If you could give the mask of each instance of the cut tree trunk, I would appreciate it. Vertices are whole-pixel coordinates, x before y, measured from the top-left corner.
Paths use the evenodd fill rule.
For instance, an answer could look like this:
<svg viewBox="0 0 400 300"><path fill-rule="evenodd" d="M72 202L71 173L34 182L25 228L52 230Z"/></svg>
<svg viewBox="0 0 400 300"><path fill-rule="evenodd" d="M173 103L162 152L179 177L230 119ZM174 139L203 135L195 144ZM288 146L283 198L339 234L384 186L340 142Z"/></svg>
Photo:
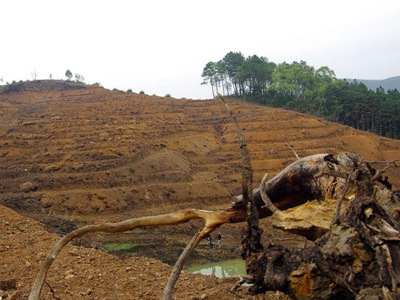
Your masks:
<svg viewBox="0 0 400 300"><path fill-rule="evenodd" d="M282 197L301 202L317 196L333 198L342 199L343 191L351 191L356 194L351 201L347 201L343 208L338 210L337 217L333 216L330 230L305 249L290 249L267 242L265 253L264 279L262 283L255 283L251 290L258 293L268 290L280 290L298 299L398 299L398 284L400 280L400 238L397 207L400 200L390 189L380 183L375 171L356 154L345 154L340 156L329 155L306 158L291 165L266 184L268 189L273 190L268 194L277 207L281 205L278 190L282 192ZM246 272L251 276L261 270L256 264ZM256 199L260 199L258 188L254 192ZM236 205L241 205L239 196ZM345 189L346 184L349 188Z"/></svg>

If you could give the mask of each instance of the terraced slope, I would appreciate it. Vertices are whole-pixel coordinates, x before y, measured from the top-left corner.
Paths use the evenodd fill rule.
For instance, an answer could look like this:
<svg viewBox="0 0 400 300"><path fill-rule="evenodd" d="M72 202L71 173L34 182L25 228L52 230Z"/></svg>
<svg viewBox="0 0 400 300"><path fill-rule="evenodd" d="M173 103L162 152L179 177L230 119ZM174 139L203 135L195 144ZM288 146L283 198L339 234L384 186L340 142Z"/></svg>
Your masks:
<svg viewBox="0 0 400 300"><path fill-rule="evenodd" d="M72 216L78 219L82 216L118 215L127 211L131 214L150 214L186 207L210 207L231 202L232 195L240 192L239 157L237 137L224 106L219 100L201 101L156 97L107 90L96 86L83 86L86 88L57 90L45 88L0 94L0 179L1 203L18 210L33 214L40 213ZM400 141L387 139L297 113L230 100L230 106L237 116L249 145L256 182L267 172L272 176L296 158L286 143L291 143L300 156L326 152L358 152L370 161L380 161L400 158ZM392 170L389 177L395 188L399 187L399 179Z"/></svg>
<svg viewBox="0 0 400 300"><path fill-rule="evenodd" d="M26 216L32 217L58 232L64 233L84 224L125 219L131 217L164 213L184 208L215 209L228 206L235 195L240 193L240 153L236 134L224 106L219 100L199 101L150 96L106 90L100 87L53 81L22 83L10 90L0 89L0 226L6 238L0 240L0 250L2 254L1 283L15 280L16 284L10 293L22 293L25 299L41 261L56 239L56 235L48 233L36 222L10 211L5 205ZM158 262L145 258L120 260L95 250L71 246L50 273L50 284L62 299L76 299L82 297L97 299L110 299L117 295L122 299L159 299L170 269L160 261L172 264L200 225L192 222L176 227L145 228L139 231L113 235L96 235L75 242L79 245L102 247L107 242L130 243L136 246L131 253L118 253L124 257L133 255L157 258ZM288 141L301 156L325 152L357 152L370 162L400 159L400 140L391 140L293 112L265 107L229 99L229 105L236 115L248 142L256 183L267 171L271 177L296 159L287 145ZM184 275L184 283L178 284L178 298L206 296L210 299L231 299L232 295L225 290L233 283ZM191 258L197 262L239 257L242 224L223 226L223 250L210 251L206 243L199 246ZM278 243L305 243L303 238L276 231L267 220L263 220L264 237ZM400 189L400 180L395 167L387 173L394 189ZM55 299L47 287L44 299ZM283 299L281 295L271 295L268 299ZM0 297L6 298L7 292L0 291ZM243 299L251 299L242 290ZM380 169L386 164L376 164Z"/></svg>

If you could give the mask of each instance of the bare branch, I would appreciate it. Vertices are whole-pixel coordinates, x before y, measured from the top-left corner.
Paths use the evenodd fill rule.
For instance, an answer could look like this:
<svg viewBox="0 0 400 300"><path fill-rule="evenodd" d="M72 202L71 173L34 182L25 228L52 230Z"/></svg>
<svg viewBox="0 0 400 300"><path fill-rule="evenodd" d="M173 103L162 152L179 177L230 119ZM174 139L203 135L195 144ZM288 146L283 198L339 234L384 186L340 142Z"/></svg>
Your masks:
<svg viewBox="0 0 400 300"><path fill-rule="evenodd" d="M367 162L370 164L376 164L374 163L379 164L377 163L388 164L386 163L393 164L391 163L395 164L395 163L400 161L400 159L396 159L398 160L392 160L376 161Z"/></svg>
<svg viewBox="0 0 400 300"><path fill-rule="evenodd" d="M252 192L253 178L250 155L247 147L247 143L244 137L243 132L240 127L236 118L228 104L223 97L219 93L219 96L228 111L232 121L235 127L239 140L240 147L241 153L241 160L242 166L241 170L242 178L242 193L244 201L247 205L248 215L249 217L256 212L254 203L253 199L254 199ZM254 226L258 226L258 216L253 218Z"/></svg>
<svg viewBox="0 0 400 300"><path fill-rule="evenodd" d="M380 179L382 174L388 170L390 165L390 163L391 162L387 161L386 166L382 169L376 170L376 172L373 177L372 180L372 181L376 181Z"/></svg>
<svg viewBox="0 0 400 300"><path fill-rule="evenodd" d="M205 227L201 230L197 232L181 254L176 263L168 281L164 290L164 295L163 300L172 300L172 295L173 289L177 281L185 263L189 256L202 239L216 229L220 225L213 227Z"/></svg>
<svg viewBox="0 0 400 300"><path fill-rule="evenodd" d="M286 136L284 134L283 136L286 142L286 145L291 149L295 156L297 160L300 159L299 155L297 153L294 148L289 142Z"/></svg>
<svg viewBox="0 0 400 300"><path fill-rule="evenodd" d="M241 254L242 258L246 260L246 271L252 279L252 282L262 282L263 276L264 276L263 272L259 272L253 268L249 268L249 264L248 260L253 261L252 257L264 257L264 248L261 242L262 229L259 228L259 212L257 208L252 188L253 182L253 172L251 164L250 154L247 148L247 144L244 138L243 133L233 113L223 97L220 94L220 97L227 109L235 126L240 143L241 157L242 167L241 165L242 183L242 194L244 202L246 206L247 216L247 229L242 241L242 252Z"/></svg>
<svg viewBox="0 0 400 300"><path fill-rule="evenodd" d="M83 227L71 232L63 237L55 244L50 252L45 259L37 275L30 294L29 296L29 300L38 300L49 269L57 256L64 246L70 242L74 238L79 237L91 232L107 232L112 233L132 230L139 227L165 225L174 225L184 223L194 219L203 219L205 222L204 231L197 238L201 237L203 233L214 229L222 224L240 222L244 221L246 217L242 210L234 210L210 211L190 209L157 216L150 216L130 219L115 223L105 223L97 225L90 225Z"/></svg>
<svg viewBox="0 0 400 300"><path fill-rule="evenodd" d="M396 174L398 174L398 170L397 172L398 167L396 163L400 161L400 159L396 159L398 160L391 160L381 161L377 161L367 162L370 164L386 164L386 166L383 172L379 173L381 174L385 172L392 163L395 168Z"/></svg>

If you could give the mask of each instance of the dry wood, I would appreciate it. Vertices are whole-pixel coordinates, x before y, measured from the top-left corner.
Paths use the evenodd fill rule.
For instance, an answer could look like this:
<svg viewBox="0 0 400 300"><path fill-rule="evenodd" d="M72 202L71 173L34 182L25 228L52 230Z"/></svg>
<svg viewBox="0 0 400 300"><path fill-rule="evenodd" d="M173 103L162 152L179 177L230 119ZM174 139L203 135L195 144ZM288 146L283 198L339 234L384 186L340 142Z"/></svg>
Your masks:
<svg viewBox="0 0 400 300"><path fill-rule="evenodd" d="M390 204L394 205L400 201L387 187L374 180L375 171L359 156L354 154L346 154L339 156L328 156L323 159L327 161L327 167L335 171L328 176L324 169L316 176L319 180L325 176L330 178L337 172L347 172L347 179L344 183L344 188L336 193L342 200L348 191L350 184L356 189L354 200L349 201L345 210L337 210L337 221L332 225L331 230L307 248L295 249L290 249L268 243L266 249L267 254L266 269L263 283L259 284L258 290L262 292L270 289L283 291L299 299L399 299L397 287L400 280L400 269L399 265L400 251L400 235L399 222L390 215L391 211ZM323 190L327 186L321 185Z"/></svg>
<svg viewBox="0 0 400 300"><path fill-rule="evenodd" d="M219 225L215 227L205 227L201 230L197 232L181 254L176 263L168 281L164 290L164 294L163 299L166 300L171 300L172 296L173 290L185 263L189 256L202 239L208 235L218 227Z"/></svg>
<svg viewBox="0 0 400 300"><path fill-rule="evenodd" d="M246 215L243 211L237 210L210 211L190 209L157 216L151 216L129 219L121 222L113 223L105 223L97 225L91 225L83 227L71 232L60 239L53 247L50 252L46 257L37 275L30 294L29 296L29 300L38 300L42 289L47 273L53 262L63 247L73 239L84 235L91 232L106 232L111 233L127 231L146 226L171 225L175 225L187 222L193 219L202 219L205 221L205 225L201 234L196 238L200 238L205 232L215 229L222 224L228 223L241 222L245 220Z"/></svg>
<svg viewBox="0 0 400 300"><path fill-rule="evenodd" d="M251 164L250 154L247 147L247 143L235 116L227 103L223 97L219 95L220 98L229 112L232 121L235 127L238 136L241 153L241 164L242 186L242 195L247 212L247 227L246 232L242 240L242 252L241 254L242 258L246 260L246 269L249 276L248 283L258 283L263 281L263 268L262 261L264 258L264 249L261 240L262 231L259 227L259 213L254 200L254 195L252 191L253 181L253 172ZM255 262L260 263L260 268L256 269L252 268Z"/></svg>
<svg viewBox="0 0 400 300"><path fill-rule="evenodd" d="M327 166L329 162L325 159L331 155L325 152L324 154L318 154L300 158L288 166L264 184L266 193L272 202L280 209L285 209L305 203L306 201L316 199L323 200L328 184L322 181L325 179L321 175L325 170L329 170ZM254 199L257 206L263 206L264 202L261 197L260 188L257 188L253 190ZM242 195L236 197L235 206L239 207L245 205Z"/></svg>
<svg viewBox="0 0 400 300"><path fill-rule="evenodd" d="M291 150L295 156L297 158L295 159L300 159L300 157L297 153L294 148L289 142L286 136L284 135L282 136L285 138L286 144Z"/></svg>

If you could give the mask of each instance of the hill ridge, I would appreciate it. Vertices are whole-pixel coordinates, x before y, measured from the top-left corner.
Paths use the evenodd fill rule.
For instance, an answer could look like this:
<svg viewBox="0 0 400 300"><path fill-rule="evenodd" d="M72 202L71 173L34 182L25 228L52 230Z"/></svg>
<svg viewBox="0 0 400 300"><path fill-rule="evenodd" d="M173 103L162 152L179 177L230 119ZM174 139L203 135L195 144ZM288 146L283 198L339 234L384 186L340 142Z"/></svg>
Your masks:
<svg viewBox="0 0 400 300"><path fill-rule="evenodd" d="M348 81L349 82L357 81L357 82L365 84L368 88L369 89L374 91L378 88L381 87L386 91L395 89L400 90L400 76L395 76L380 80L370 79L357 79L345 78L344 80Z"/></svg>

